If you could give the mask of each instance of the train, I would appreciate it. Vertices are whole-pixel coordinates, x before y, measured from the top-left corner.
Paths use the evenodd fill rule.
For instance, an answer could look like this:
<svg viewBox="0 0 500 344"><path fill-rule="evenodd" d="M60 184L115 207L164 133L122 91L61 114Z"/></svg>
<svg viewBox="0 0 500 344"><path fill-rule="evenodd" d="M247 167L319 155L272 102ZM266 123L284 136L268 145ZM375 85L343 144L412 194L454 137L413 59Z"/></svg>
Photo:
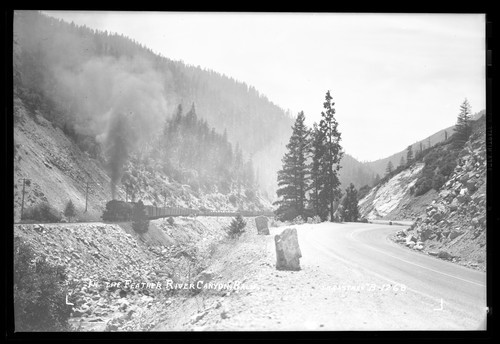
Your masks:
<svg viewBox="0 0 500 344"><path fill-rule="evenodd" d="M148 219L155 219L168 217L185 216L193 217L194 216L205 216L228 217L233 217L240 215L244 217L261 216L274 216L273 211L239 211L235 212L202 210L190 208L170 207L161 207L150 205L144 205L145 212ZM128 202L116 200L112 200L107 203L102 218L105 221L128 221L132 220L133 207L138 202Z"/></svg>
<svg viewBox="0 0 500 344"><path fill-rule="evenodd" d="M150 205L146 205L146 210L147 216L152 219L157 218L180 216L203 216L226 217L234 217L240 215L244 217L263 216L274 216L274 213L270 211L239 211L235 212L223 211L197 210L199 209L185 208L159 207Z"/></svg>
<svg viewBox="0 0 500 344"><path fill-rule="evenodd" d="M147 217L151 219L167 217L182 216L197 216L201 214L201 211L197 209L185 208L161 207L150 205L145 205L145 209Z"/></svg>

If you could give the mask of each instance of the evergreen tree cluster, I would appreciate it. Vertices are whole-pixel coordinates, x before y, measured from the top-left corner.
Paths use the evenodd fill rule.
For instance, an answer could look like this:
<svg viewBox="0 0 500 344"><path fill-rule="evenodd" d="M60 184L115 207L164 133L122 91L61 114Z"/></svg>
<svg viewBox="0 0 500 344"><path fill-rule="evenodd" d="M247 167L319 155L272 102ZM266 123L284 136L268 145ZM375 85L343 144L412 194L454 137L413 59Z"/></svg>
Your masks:
<svg viewBox="0 0 500 344"><path fill-rule="evenodd" d="M255 175L252 159L245 159L239 144L234 148L228 140L226 130L222 135L216 132L214 128L210 128L206 120L198 118L194 103L185 115L180 104L176 113L172 118L166 120L162 134L159 139L157 149L153 154L163 165L164 172L178 182L187 183L196 189L202 188L207 189L217 186L219 191L226 194L232 190L251 189L255 187Z"/></svg>
<svg viewBox="0 0 500 344"><path fill-rule="evenodd" d="M314 123L312 128L308 128L305 124L305 116L303 112L299 113L292 128L292 134L286 147L287 151L282 159L283 167L278 173L278 188L277 195L279 199L275 203L278 207L275 213L278 218L289 221L301 216L304 220L309 217L319 216L323 222L329 218L331 222L340 218L336 214L342 195L338 173L341 167L340 162L344 153L340 144L341 134L338 130L338 123L336 119L333 99L329 91L327 91L319 124ZM348 218L352 218L352 214L348 214ZM357 208L357 194L355 202ZM352 198L350 193L349 203Z"/></svg>
<svg viewBox="0 0 500 344"><path fill-rule="evenodd" d="M346 189L346 194L342 201L343 217L343 221L352 222L357 221L359 217L358 200L358 193L356 189L352 183Z"/></svg>

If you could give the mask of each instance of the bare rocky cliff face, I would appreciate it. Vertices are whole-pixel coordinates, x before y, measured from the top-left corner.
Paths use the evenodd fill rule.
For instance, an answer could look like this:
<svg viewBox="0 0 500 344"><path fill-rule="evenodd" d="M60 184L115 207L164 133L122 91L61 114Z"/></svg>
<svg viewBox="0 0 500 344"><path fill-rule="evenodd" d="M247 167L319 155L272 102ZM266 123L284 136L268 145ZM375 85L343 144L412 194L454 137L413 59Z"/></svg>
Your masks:
<svg viewBox="0 0 500 344"><path fill-rule="evenodd" d="M384 218L385 219L411 197L410 192L411 187L415 184L421 171L424 166L422 163L418 163L396 175L385 183L372 189L367 196L360 200L359 205L360 214L368 220L372 220Z"/></svg>
<svg viewBox="0 0 500 344"><path fill-rule="evenodd" d="M80 150L60 129L55 127L37 112L33 115L17 97L14 102L14 220L19 222L23 188L23 179L29 180L24 186L24 209L41 202L48 202L58 210L62 212L66 203L71 199L75 206L81 220L99 219L105 202L110 199L110 179L101 163ZM88 204L88 212L84 214L87 181L89 183ZM120 189L119 196L124 198L124 194Z"/></svg>

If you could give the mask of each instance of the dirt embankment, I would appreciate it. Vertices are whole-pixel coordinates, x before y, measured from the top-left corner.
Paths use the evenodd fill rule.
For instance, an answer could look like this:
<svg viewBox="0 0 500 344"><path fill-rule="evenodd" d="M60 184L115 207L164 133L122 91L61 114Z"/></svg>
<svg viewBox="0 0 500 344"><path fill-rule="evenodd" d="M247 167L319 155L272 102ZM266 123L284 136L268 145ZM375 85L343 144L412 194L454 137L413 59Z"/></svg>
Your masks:
<svg viewBox="0 0 500 344"><path fill-rule="evenodd" d="M168 311L174 295L182 296L182 292L164 289L168 282L183 283L192 281L209 263L217 244L226 237L226 229L232 218L203 218L176 218L172 225L165 220L152 221L148 232L144 234L135 233L129 223L115 224L96 223L86 224L14 225L14 234L28 242L38 254L44 254L50 262L66 267L68 275L68 284L67 288L68 302L74 304L72 317L70 322L81 331L149 330L154 324L155 318L150 319L141 315L151 309L155 309L159 315Z"/></svg>

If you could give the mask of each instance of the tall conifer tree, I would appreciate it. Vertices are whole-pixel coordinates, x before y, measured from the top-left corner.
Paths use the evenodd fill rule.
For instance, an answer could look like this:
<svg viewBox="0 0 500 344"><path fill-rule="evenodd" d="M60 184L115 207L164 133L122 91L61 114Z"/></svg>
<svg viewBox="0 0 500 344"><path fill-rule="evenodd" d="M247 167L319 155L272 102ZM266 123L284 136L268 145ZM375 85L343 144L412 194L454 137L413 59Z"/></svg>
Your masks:
<svg viewBox="0 0 500 344"><path fill-rule="evenodd" d="M392 173L393 171L393 165L391 161L389 161L386 167L386 175L388 175Z"/></svg>
<svg viewBox="0 0 500 344"><path fill-rule="evenodd" d="M324 148L322 156L319 159L324 176L324 182L323 187L318 196L325 202L319 202L328 204L330 216L330 220L334 222L335 204L341 196L340 182L337 174L341 167L340 162L343 155L342 148L340 144L341 135L338 129L338 123L335 117L334 103L328 90L323 104L324 110L321 114L322 118L319 124L319 129L324 140Z"/></svg>
<svg viewBox="0 0 500 344"><path fill-rule="evenodd" d="M309 201L310 207L314 214L319 216L323 220L325 220L328 214L328 205L325 199L320 198L320 193L324 186L325 174L323 171L321 163L321 159L324 154L324 138L323 134L319 129L318 124L314 122L310 137L311 145L310 144L312 162L310 164L310 177L311 181L309 193Z"/></svg>
<svg viewBox="0 0 500 344"><path fill-rule="evenodd" d="M459 146L459 147L463 146L468 139L471 133L472 129L470 121L471 121L471 106L466 98L461 105L459 114L457 118L457 122L455 126L455 146Z"/></svg>
<svg viewBox="0 0 500 344"><path fill-rule="evenodd" d="M413 154L412 145L409 145L407 148L407 155L406 160L408 165L410 165L413 161L414 157ZM422 146L419 147L421 147L421 153L422 151ZM421 145L421 143L419 144Z"/></svg>
<svg viewBox="0 0 500 344"><path fill-rule="evenodd" d="M275 214L280 218L286 220L292 220L297 216L305 217L306 192L309 187L309 167L307 163L309 152L309 138L310 132L304 123L305 119L304 113L300 111L292 129L292 135L286 147L288 150L282 160L283 164L282 170L278 171L278 186L277 195L280 199L274 203L279 206Z"/></svg>

